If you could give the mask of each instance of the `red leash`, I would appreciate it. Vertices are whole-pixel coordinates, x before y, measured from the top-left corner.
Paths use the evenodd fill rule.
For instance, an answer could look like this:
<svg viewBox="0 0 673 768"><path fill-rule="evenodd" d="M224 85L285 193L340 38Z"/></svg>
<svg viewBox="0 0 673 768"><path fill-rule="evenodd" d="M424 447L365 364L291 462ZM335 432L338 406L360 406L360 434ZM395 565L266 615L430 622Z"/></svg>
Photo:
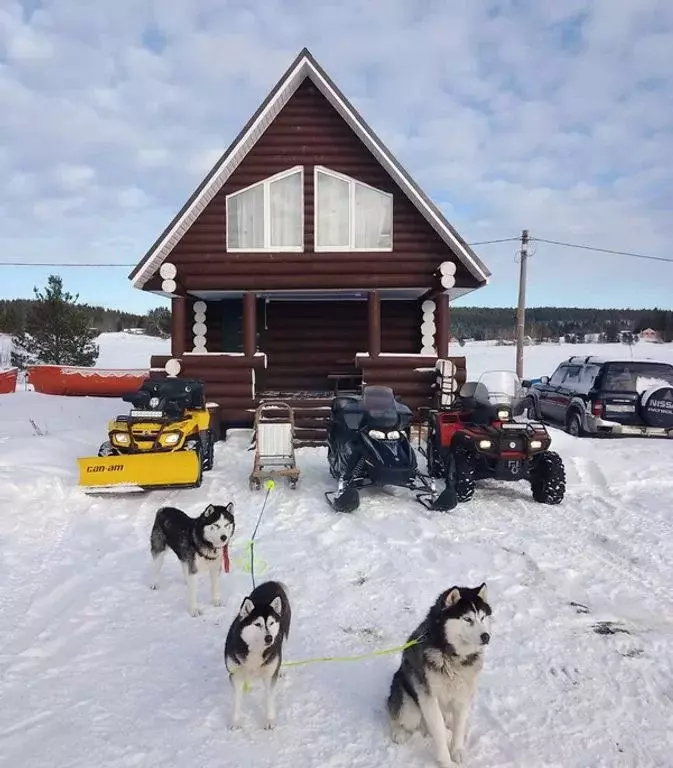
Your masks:
<svg viewBox="0 0 673 768"><path fill-rule="evenodd" d="M230 561L229 557L228 544L224 546L222 551L224 572L229 574L230 570Z"/></svg>

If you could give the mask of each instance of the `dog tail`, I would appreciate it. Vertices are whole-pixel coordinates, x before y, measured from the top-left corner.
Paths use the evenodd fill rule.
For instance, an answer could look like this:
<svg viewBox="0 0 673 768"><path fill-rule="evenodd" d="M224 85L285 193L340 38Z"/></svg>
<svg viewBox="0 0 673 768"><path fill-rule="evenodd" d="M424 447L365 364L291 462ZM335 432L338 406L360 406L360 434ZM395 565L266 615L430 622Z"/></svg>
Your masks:
<svg viewBox="0 0 673 768"><path fill-rule="evenodd" d="M167 546L167 540L160 522L160 516L158 512L150 536L150 549L152 557L155 558L160 554L164 552Z"/></svg>

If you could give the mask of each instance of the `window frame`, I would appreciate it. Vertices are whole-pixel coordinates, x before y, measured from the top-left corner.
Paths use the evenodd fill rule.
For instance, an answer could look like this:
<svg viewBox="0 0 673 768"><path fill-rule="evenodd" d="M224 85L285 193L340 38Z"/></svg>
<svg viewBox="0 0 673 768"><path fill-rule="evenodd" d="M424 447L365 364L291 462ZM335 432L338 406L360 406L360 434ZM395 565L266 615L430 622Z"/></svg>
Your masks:
<svg viewBox="0 0 673 768"><path fill-rule="evenodd" d="M349 176L320 165L314 165L314 252L350 252L379 253L392 252L394 248L393 232L394 228L394 195L378 188ZM320 173L348 183L349 187L349 244L345 246L323 246L319 245L318 177ZM391 242L389 246L372 248L371 247L355 247L355 193L356 185L370 189L388 198L391 203Z"/></svg>
<svg viewBox="0 0 673 768"><path fill-rule="evenodd" d="M225 195L226 217L225 228L226 248L227 253L235 253L304 252L305 240L304 165L297 165L268 177L229 194ZM280 180L299 173L301 190L300 201L301 235L301 244L290 246L271 246L271 200L270 185L274 182ZM264 232L264 246L252 248L240 247L229 247L229 204L231 199L260 186L263 186L263 210Z"/></svg>

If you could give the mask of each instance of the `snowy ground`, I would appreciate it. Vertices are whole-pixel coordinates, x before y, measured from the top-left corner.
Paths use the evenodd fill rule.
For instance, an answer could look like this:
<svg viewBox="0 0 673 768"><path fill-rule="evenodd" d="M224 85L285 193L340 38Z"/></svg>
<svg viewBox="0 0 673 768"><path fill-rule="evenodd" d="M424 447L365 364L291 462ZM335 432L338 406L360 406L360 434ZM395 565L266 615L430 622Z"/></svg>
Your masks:
<svg viewBox="0 0 673 768"><path fill-rule="evenodd" d="M177 766L415 768L433 765L429 742L417 737L403 747L389 743L383 705L397 655L349 663L323 663L286 670L279 696L279 722L275 732L262 731L262 693L255 688L246 698L242 731L228 731L232 700L221 656L228 625L251 584L241 560L263 497L248 491L247 477L253 463L245 432L216 447L216 465L200 489L91 500L76 488L76 457L96 450L110 415L126 410L120 401L52 397L19 391L0 398L0 765L34 768L172 768ZM671 511L673 443L635 439L616 441L578 440L554 430L554 445L566 462L569 492L559 508L533 504L527 485L482 484L473 501L448 514L428 512L402 492L364 494L359 512L339 517L326 506L322 493L331 486L324 449L298 451L302 477L296 492L279 483L271 498L257 538L258 557L268 565L262 577L283 579L290 587L294 614L287 659L354 654L402 644L440 591L454 583L474 585L487 580L495 617L492 640L471 721L466 765L476 768L643 768L671 766L673 694L673 519ZM148 535L156 507L169 501L196 515L207 503L232 500L237 504L238 530L231 575L223 577L224 608L210 607L206 580L198 588L205 615L195 619L186 613L184 587L176 561L167 558L162 590L149 591ZM485 347L467 358L471 376L486 368L513 367L513 348ZM568 352L553 346L527 374L549 373ZM648 354L663 358L669 347L648 346ZM120 365L111 345L108 365ZM122 364L139 365L124 352Z"/></svg>

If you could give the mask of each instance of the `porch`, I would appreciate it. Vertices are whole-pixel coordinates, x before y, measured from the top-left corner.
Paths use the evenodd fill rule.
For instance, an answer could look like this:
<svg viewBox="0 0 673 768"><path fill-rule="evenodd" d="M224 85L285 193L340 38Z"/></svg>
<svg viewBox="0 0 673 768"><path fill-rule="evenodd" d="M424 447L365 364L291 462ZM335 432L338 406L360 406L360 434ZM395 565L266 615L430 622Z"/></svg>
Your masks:
<svg viewBox="0 0 673 768"><path fill-rule="evenodd" d="M282 398L295 408L299 445L323 443L330 402L337 391L357 391L365 384L388 384L414 410L432 404L435 360L448 357L449 319L448 295L442 292L430 299L412 292L375 290L358 292L330 291L298 291L272 294L209 292L172 299L172 357L152 357L153 376L176 375L204 380L208 400L219 403L222 429L252 426L255 408L264 400ZM453 359L464 379L464 358Z"/></svg>

